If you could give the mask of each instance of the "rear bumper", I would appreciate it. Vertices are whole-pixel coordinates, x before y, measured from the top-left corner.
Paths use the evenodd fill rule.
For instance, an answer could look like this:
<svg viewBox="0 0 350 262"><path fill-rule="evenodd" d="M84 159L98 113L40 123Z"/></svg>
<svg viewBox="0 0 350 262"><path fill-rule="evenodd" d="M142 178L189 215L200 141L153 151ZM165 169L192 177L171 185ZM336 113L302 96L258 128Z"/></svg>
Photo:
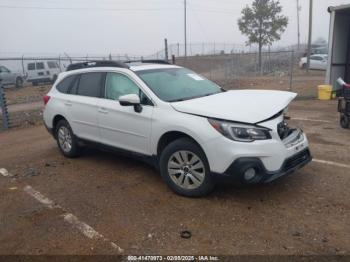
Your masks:
<svg viewBox="0 0 350 262"><path fill-rule="evenodd" d="M308 164L312 159L309 148L306 149L286 159L283 164L280 170L272 172L267 170L262 162L259 158L239 158L235 160L223 174L214 173L212 174L215 180L219 182L229 183L233 183L239 185L243 185L264 183L268 183L275 180L279 178L290 174ZM245 173L249 168L254 168L256 175L252 178L248 180L245 177Z"/></svg>

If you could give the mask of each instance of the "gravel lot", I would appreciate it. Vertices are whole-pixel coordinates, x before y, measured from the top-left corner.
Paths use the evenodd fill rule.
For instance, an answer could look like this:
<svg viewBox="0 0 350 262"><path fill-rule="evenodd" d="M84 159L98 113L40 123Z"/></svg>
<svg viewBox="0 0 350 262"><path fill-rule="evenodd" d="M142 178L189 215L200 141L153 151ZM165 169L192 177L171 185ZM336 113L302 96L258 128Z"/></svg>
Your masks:
<svg viewBox="0 0 350 262"><path fill-rule="evenodd" d="M119 254L121 247L125 254L185 254L242 255L246 254L301 255L324 254L331 255L350 254L350 131L339 128L336 101L325 102L309 100L293 102L290 108L291 124L301 126L308 135L315 161L296 173L267 185L244 188L221 187L208 197L199 199L191 199L177 196L167 188L155 170L143 163L119 155L88 148L81 157L76 159L66 159L60 154L54 141L42 125L8 131L0 133L0 168L5 168L14 176L0 177L0 254ZM193 234L190 239L180 238L181 230L188 230ZM88 237L85 225L89 225L99 235ZM69 214L77 218L80 222L69 220ZM335 161L326 164L318 160ZM33 192L28 194L28 185Z"/></svg>

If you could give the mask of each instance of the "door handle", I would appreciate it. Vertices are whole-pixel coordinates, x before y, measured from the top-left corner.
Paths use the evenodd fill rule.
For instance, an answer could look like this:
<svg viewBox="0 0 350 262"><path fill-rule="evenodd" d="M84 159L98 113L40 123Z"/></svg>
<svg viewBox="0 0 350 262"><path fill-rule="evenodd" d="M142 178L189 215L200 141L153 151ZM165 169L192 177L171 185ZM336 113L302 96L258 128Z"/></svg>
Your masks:
<svg viewBox="0 0 350 262"><path fill-rule="evenodd" d="M108 110L105 108L100 108L99 107L98 112L104 114L108 114Z"/></svg>
<svg viewBox="0 0 350 262"><path fill-rule="evenodd" d="M64 103L65 105L71 107L72 106L72 102L70 101L68 101Z"/></svg>

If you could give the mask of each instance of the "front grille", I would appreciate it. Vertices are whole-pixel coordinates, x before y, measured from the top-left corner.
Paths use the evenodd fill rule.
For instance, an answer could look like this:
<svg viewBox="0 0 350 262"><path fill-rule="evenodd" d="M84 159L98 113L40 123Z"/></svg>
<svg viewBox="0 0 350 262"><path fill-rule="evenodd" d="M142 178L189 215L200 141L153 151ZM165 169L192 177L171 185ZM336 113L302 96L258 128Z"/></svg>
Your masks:
<svg viewBox="0 0 350 262"><path fill-rule="evenodd" d="M310 158L310 151L307 149L295 155L290 158L285 162L284 169L287 170L291 169L306 161L306 160Z"/></svg>

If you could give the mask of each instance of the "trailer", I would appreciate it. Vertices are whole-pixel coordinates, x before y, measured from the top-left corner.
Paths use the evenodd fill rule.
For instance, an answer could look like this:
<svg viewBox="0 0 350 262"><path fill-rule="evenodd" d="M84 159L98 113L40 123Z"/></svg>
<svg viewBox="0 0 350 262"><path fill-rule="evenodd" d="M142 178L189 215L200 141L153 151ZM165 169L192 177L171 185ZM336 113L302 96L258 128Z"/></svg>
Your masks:
<svg viewBox="0 0 350 262"><path fill-rule="evenodd" d="M330 14L329 44L328 61L326 79L326 83L332 86L334 91L338 91L337 94L341 95L342 86L337 83L337 80L340 76L346 83L350 83L350 4L333 7L329 7L328 11Z"/></svg>

